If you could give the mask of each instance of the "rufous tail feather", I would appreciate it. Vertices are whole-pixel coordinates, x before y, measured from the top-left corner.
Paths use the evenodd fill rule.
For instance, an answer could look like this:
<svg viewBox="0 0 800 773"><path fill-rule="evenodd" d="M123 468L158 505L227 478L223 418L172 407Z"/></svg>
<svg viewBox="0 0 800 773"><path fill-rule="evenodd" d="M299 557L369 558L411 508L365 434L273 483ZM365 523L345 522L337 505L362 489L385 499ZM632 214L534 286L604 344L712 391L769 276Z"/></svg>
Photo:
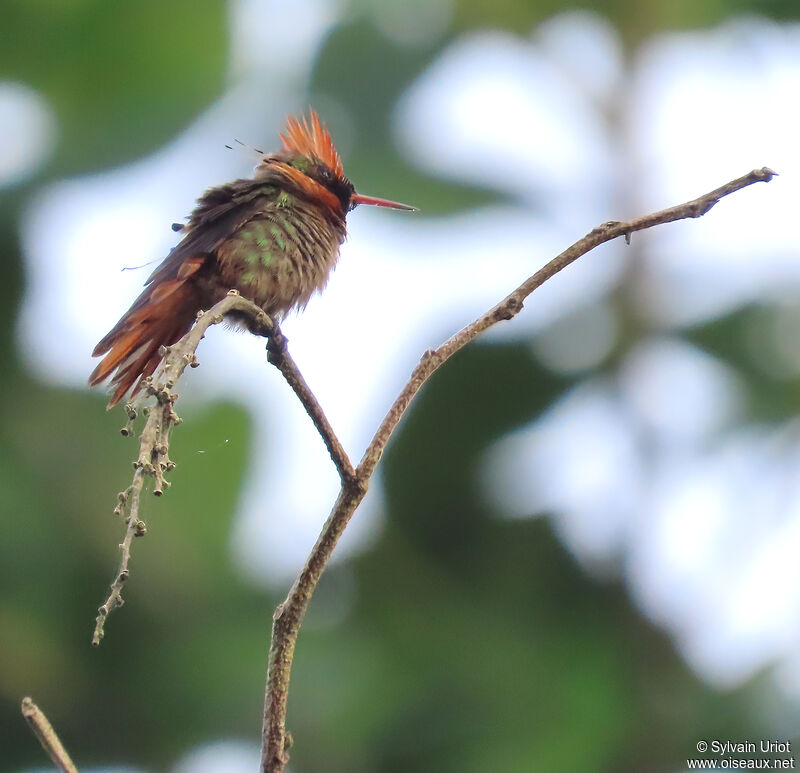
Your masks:
<svg viewBox="0 0 800 773"><path fill-rule="evenodd" d="M89 385L97 385L113 374L110 383L112 393L107 408L113 408L132 387L132 396L140 390L142 379L152 375L161 360L160 347L174 344L191 328L199 308L197 288L183 277L158 283L148 287L109 333L98 343L93 352L93 356L106 355L89 377Z"/></svg>

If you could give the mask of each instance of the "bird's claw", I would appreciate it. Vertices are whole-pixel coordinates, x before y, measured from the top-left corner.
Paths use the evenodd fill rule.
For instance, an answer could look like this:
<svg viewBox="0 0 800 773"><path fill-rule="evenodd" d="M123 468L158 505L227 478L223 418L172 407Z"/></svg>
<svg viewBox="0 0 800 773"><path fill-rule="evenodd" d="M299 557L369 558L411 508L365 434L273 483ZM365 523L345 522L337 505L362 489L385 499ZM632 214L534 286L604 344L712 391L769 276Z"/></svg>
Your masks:
<svg viewBox="0 0 800 773"><path fill-rule="evenodd" d="M266 348L268 353L268 361L274 365L280 365L287 347L288 339L280 330L276 330L269 336Z"/></svg>

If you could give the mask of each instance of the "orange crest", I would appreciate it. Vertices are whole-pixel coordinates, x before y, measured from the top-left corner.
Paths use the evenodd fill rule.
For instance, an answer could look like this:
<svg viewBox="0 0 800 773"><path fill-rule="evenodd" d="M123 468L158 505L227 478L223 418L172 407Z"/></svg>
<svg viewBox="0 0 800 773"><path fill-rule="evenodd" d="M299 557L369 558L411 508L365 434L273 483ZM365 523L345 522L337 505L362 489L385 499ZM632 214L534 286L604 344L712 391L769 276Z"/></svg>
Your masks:
<svg viewBox="0 0 800 773"><path fill-rule="evenodd" d="M311 108L310 113L310 121L304 116L301 121L293 117L288 118L285 133L279 135L284 145L284 150L308 157L314 157L326 164L339 178L344 176L343 168L341 160L326 126L321 121L317 113Z"/></svg>

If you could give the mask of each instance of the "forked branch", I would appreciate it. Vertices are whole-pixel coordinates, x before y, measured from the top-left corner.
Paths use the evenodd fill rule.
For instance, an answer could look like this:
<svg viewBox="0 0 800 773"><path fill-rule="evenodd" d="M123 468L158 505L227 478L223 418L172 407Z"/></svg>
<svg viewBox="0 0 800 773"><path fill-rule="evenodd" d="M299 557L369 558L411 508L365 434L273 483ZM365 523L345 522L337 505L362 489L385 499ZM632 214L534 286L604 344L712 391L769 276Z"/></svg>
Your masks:
<svg viewBox="0 0 800 773"><path fill-rule="evenodd" d="M195 351L209 326L218 322L231 310L248 315L254 327L269 338L269 358L296 393L319 432L341 477L341 488L329 516L305 564L285 599L274 612L269 654L262 734L262 773L281 773L288 762L289 738L285 726L289 682L296 641L306 609L337 542L366 493L373 474L392 435L415 396L436 370L466 345L493 325L516 316L531 293L560 271L596 247L621 236L629 241L632 233L662 224L704 215L725 196L760 181L768 182L776 173L765 167L751 172L689 202L629 221L612 221L599 226L546 264L501 301L435 349L426 351L376 431L358 466L354 468L347 454L290 355L279 327L258 307L233 292L200 317L190 332L164 353L164 359L157 373L146 383L144 391L157 399L149 410L131 486L121 494L117 511L125 520L127 529L121 546L121 563L108 597L100 608L92 643L99 644L108 613L122 603L121 593L129 574L130 547L133 537L145 533L145 526L139 517L140 497L146 476L154 478L154 493L159 495L168 484L163 475L174 466L167 455L170 428L179 421L173 409L177 395L172 391L187 365L196 365ZM131 423L137 412L132 404L128 408ZM130 432L130 423L122 432Z"/></svg>
<svg viewBox="0 0 800 773"><path fill-rule="evenodd" d="M458 332L436 349L426 351L403 389L390 408L367 448L352 480L344 480L338 497L317 541L286 599L275 611L270 647L262 735L262 773L281 773L289 760L285 723L289 681L295 645L304 614L325 566L337 542L366 492L372 475L392 435L415 396L432 374L457 352L489 328L501 321L511 319L522 310L524 301L531 293L564 268L601 244L622 236L629 242L632 233L670 222L703 216L723 197L759 181L769 182L776 173L766 167L749 173L689 202L626 222L608 222L596 228L549 262L491 309Z"/></svg>

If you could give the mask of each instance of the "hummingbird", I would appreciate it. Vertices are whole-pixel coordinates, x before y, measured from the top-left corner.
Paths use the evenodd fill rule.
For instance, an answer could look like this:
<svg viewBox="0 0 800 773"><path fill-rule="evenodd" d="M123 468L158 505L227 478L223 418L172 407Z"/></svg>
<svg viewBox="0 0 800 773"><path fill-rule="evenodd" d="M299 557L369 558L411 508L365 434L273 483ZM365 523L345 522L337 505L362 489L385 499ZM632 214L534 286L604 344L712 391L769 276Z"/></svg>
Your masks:
<svg viewBox="0 0 800 773"><path fill-rule="evenodd" d="M95 347L91 356L104 356L89 378L89 385L97 385L111 376L109 410L131 389L134 396L161 361L160 347L176 343L191 327L199 311L212 307L233 288L278 321L291 310L304 308L314 293L324 289L346 236L346 215L360 204L412 211L415 207L357 193L346 175L328 129L313 109L307 117L290 117L280 138L283 147L275 153L264 154L251 177L209 188L199 199L186 224L174 226L184 237L147 279L144 290L108 334Z"/></svg>

